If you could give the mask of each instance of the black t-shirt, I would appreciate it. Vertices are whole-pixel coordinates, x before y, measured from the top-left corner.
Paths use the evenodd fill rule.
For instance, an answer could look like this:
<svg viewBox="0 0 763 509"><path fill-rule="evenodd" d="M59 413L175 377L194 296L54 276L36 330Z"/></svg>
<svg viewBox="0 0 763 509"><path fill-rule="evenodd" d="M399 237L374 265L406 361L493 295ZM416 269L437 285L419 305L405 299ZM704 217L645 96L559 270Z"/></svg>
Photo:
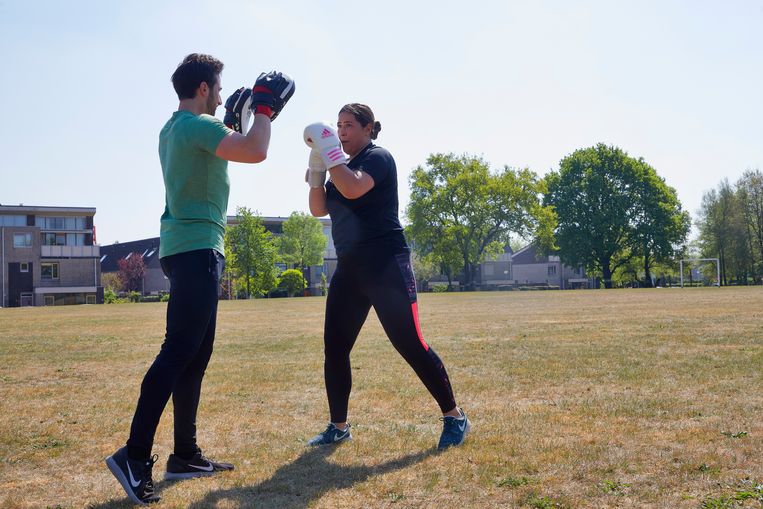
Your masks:
<svg viewBox="0 0 763 509"><path fill-rule="evenodd" d="M385 149L370 143L347 164L350 169L363 171L372 177L376 185L364 195L354 200L345 198L329 179L326 185L326 205L332 220L332 234L338 257L366 249L388 249L394 253L406 252L408 248L398 216L398 193L396 165L392 155Z"/></svg>

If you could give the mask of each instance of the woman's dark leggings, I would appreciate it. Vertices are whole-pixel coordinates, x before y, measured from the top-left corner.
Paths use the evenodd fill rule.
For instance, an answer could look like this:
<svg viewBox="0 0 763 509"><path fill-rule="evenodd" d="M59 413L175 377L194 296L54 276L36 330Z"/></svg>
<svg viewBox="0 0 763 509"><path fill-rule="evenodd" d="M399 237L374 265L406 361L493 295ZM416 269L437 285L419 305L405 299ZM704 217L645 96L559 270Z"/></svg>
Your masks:
<svg viewBox="0 0 763 509"><path fill-rule="evenodd" d="M324 374L330 410L331 422L343 422L347 420L348 403L352 385L350 359L350 353L372 305L388 337L395 348L413 369L437 402L443 414L456 406L450 382L443 363L431 347L424 341L419 324L415 281L408 253L388 254L376 252L339 257L337 268L332 278L328 294L325 321L324 337L325 355Z"/></svg>
<svg viewBox="0 0 763 509"><path fill-rule="evenodd" d="M175 453L188 457L196 451L196 418L203 376L212 353L215 334L219 281L224 265L224 257L215 251L207 249L176 254L161 259L161 266L170 283L170 297L167 310L166 336L159 353L144 377L127 445L129 455L136 459L149 457L158 423L170 396L173 398Z"/></svg>

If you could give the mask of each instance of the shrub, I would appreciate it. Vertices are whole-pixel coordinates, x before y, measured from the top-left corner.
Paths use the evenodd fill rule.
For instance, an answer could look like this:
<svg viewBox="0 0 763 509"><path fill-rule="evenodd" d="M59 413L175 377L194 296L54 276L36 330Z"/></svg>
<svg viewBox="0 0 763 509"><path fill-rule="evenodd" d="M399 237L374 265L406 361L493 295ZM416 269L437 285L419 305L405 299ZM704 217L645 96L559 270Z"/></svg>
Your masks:
<svg viewBox="0 0 763 509"><path fill-rule="evenodd" d="M104 289L104 303L107 304L118 303L119 299L116 293L112 287L109 286Z"/></svg>
<svg viewBox="0 0 763 509"><path fill-rule="evenodd" d="M280 278L279 287L285 288L290 297L300 292L306 288L306 282L300 270L296 269L288 269L281 274Z"/></svg>

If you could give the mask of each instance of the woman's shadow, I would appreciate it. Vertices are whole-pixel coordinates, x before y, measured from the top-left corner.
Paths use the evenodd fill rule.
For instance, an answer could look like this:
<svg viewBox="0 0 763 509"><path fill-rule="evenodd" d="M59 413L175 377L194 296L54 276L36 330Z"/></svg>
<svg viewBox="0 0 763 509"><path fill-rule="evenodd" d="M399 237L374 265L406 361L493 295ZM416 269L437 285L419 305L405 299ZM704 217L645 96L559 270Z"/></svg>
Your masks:
<svg viewBox="0 0 763 509"><path fill-rule="evenodd" d="M311 502L329 490L349 488L374 476L401 469L420 462L438 451L434 448L408 455L375 466L347 466L330 462L326 459L336 450L337 446L311 447L291 463L282 466L268 479L256 485L221 490L208 493L202 500L192 503L188 508L199 509L214 507L223 501L225 507L244 508L306 508Z"/></svg>

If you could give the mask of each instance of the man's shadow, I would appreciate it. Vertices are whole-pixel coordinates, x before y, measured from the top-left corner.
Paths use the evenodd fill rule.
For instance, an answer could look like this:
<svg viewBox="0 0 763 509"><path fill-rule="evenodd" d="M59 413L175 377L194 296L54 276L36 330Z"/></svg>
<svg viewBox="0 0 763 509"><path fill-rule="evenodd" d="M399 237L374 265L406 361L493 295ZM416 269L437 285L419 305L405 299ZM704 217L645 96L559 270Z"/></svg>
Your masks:
<svg viewBox="0 0 763 509"><path fill-rule="evenodd" d="M189 509L205 509L223 502L225 507L244 508L306 508L314 500L320 498L326 491L349 488L372 477L401 469L420 462L438 451L434 448L408 455L375 466L347 466L326 461L328 457L336 450L338 446L324 446L309 448L294 461L281 467L268 479L256 485L226 489L210 492L201 500L190 504Z"/></svg>
<svg viewBox="0 0 763 509"><path fill-rule="evenodd" d="M308 449L292 462L282 466L269 478L255 485L223 489L208 493L204 498L189 505L189 509L206 509L222 503L225 507L240 509L249 508L289 508L294 509L307 508L312 501L321 497L325 492L335 489L347 489L372 477L408 467L438 453L437 449L433 448L404 456L378 465L368 466L347 466L326 461L328 457L336 451L342 444L332 446L312 447ZM134 507L130 500L124 499L87 506L91 509L102 509L118 507ZM160 481L155 483L157 494L182 481Z"/></svg>

